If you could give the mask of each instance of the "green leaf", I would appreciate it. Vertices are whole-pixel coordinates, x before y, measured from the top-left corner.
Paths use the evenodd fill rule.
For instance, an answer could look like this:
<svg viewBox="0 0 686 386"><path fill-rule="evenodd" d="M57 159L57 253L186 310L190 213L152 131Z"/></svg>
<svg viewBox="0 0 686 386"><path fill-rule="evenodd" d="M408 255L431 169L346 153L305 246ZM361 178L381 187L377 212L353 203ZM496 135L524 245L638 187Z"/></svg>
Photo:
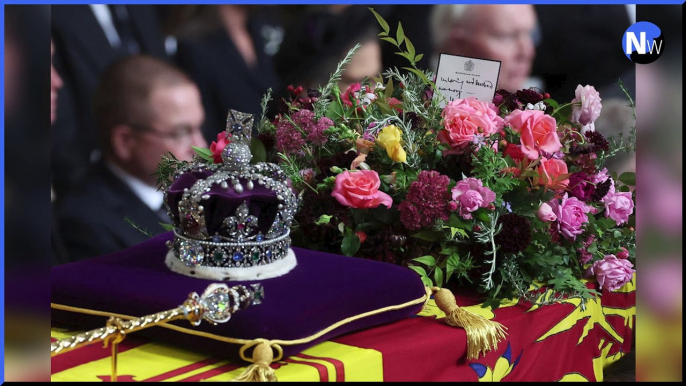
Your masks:
<svg viewBox="0 0 686 386"><path fill-rule="evenodd" d="M597 242L594 241L587 249L588 253L589 253L593 254L597 252L598 248L597 247Z"/></svg>
<svg viewBox="0 0 686 386"><path fill-rule="evenodd" d="M389 78L388 82L387 82L385 91L384 96L388 99L392 97L393 93L393 82L392 78Z"/></svg>
<svg viewBox="0 0 686 386"><path fill-rule="evenodd" d="M426 76L423 72L413 68L408 67L404 67L402 68L416 74L418 76L426 83L428 83L429 82L427 77ZM410 60L412 60L407 57L407 55L401 55L409 59Z"/></svg>
<svg viewBox="0 0 686 386"><path fill-rule="evenodd" d="M412 235L410 236L412 237L431 242L435 242L439 240L443 237L442 233L433 231L431 230L424 230L419 232Z"/></svg>
<svg viewBox="0 0 686 386"><path fill-rule="evenodd" d="M553 99L544 99L543 102L548 104L553 107L553 109L559 108L557 107L559 106L558 102Z"/></svg>
<svg viewBox="0 0 686 386"><path fill-rule="evenodd" d="M266 162L267 160L266 148L260 139L253 137L251 140L250 148L252 155L251 163Z"/></svg>
<svg viewBox="0 0 686 386"><path fill-rule="evenodd" d="M618 180L623 183L630 186L635 186L636 184L636 176L634 172L624 172L619 176Z"/></svg>
<svg viewBox="0 0 686 386"><path fill-rule="evenodd" d="M456 234L458 234L462 237L460 238L467 238L468 236L468 235L464 229L458 228L450 227L451 234L451 238L454 239Z"/></svg>
<svg viewBox="0 0 686 386"><path fill-rule="evenodd" d="M616 225L616 222L610 218L601 218L603 219L599 219L596 221L596 225L600 231L604 231Z"/></svg>
<svg viewBox="0 0 686 386"><path fill-rule="evenodd" d="M426 272L424 268L419 266L411 266L413 265L409 266L408 267L416 272L420 275L426 277L428 277Z"/></svg>
<svg viewBox="0 0 686 386"><path fill-rule="evenodd" d="M349 228L346 228L346 233L344 237L342 242L341 249L342 253L346 256L353 256L358 250L360 246L360 240L356 233L352 232Z"/></svg>
<svg viewBox="0 0 686 386"><path fill-rule="evenodd" d="M161 223L159 223L165 231L169 231L174 230L174 228L173 224Z"/></svg>
<svg viewBox="0 0 686 386"><path fill-rule="evenodd" d="M436 265L436 261L434 257L430 255L426 255L424 256L423 256L412 259L412 261L416 261L420 263L424 264L430 267L432 267Z"/></svg>
<svg viewBox="0 0 686 386"><path fill-rule="evenodd" d="M208 161L213 161L214 159L212 151L211 151L207 148L202 148L194 146L191 146L194 151L202 158Z"/></svg>
<svg viewBox="0 0 686 386"><path fill-rule="evenodd" d="M419 62L423 57L424 54L420 54L416 55L414 59L415 59L415 62Z"/></svg>
<svg viewBox="0 0 686 386"><path fill-rule="evenodd" d="M315 225L319 225L328 224L333 216L324 214L325 215L321 215L317 221L315 221Z"/></svg>
<svg viewBox="0 0 686 386"><path fill-rule="evenodd" d="M451 227L459 228L464 229L470 229L473 227L455 214L451 214L449 220L448 225Z"/></svg>
<svg viewBox="0 0 686 386"><path fill-rule="evenodd" d="M420 277L421 279L423 284L428 287L432 287L433 286L433 282L427 277L429 276L422 276Z"/></svg>
<svg viewBox="0 0 686 386"><path fill-rule="evenodd" d="M447 270L446 280L449 280L452 275L459 265L459 256L457 253L453 253L448 257L447 262L446 268Z"/></svg>
<svg viewBox="0 0 686 386"><path fill-rule="evenodd" d="M342 106L340 102L336 101L335 101L331 103L330 103L325 114L326 117L332 119L330 120L336 121L340 119L344 114L344 111Z"/></svg>
<svg viewBox="0 0 686 386"><path fill-rule="evenodd" d="M391 37L382 37L381 40L384 40L389 42L397 46L399 45L396 41L396 40Z"/></svg>
<svg viewBox="0 0 686 386"><path fill-rule="evenodd" d="M413 45L410 41L410 40L406 38L405 40L405 44L408 51L411 57L414 58L415 56L415 49ZM410 60L414 62L414 60L412 59Z"/></svg>
<svg viewBox="0 0 686 386"><path fill-rule="evenodd" d="M380 25L385 32L388 33L390 30L388 23L372 8L369 8L369 10L373 13L377 20Z"/></svg>
<svg viewBox="0 0 686 386"><path fill-rule="evenodd" d="M438 287L442 287L443 285L444 277L442 269L439 267L435 267L434 275L434 279L436 284Z"/></svg>
<svg viewBox="0 0 686 386"><path fill-rule="evenodd" d="M405 38L404 32L402 26L400 22L399 21L398 25L396 37L397 37L397 44L398 46L402 44Z"/></svg>

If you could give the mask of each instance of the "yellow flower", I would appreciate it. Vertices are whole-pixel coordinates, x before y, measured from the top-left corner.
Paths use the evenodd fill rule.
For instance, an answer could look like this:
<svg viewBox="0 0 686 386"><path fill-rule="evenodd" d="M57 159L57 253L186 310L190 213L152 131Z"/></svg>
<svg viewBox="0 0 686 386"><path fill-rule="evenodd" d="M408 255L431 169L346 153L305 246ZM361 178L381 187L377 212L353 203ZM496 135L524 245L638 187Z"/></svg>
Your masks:
<svg viewBox="0 0 686 386"><path fill-rule="evenodd" d="M406 162L406 153L401 144L401 131L394 125L390 125L385 127L384 127L377 137L376 142L387 151L388 156L395 162Z"/></svg>

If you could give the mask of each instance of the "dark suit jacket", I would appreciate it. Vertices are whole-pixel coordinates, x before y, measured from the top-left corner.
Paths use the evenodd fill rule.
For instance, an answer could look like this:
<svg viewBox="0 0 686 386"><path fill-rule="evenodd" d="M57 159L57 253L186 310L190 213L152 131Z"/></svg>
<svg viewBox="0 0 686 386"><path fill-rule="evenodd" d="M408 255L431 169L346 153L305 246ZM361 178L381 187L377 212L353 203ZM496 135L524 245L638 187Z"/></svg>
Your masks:
<svg viewBox="0 0 686 386"><path fill-rule="evenodd" d="M102 162L97 162L83 179L57 201L56 207L58 227L68 254L68 261L76 261L98 256L130 247L148 239L148 236L128 223L125 218L129 219L140 228L154 235L164 231L160 224L161 220L156 213L140 200L130 188L110 171Z"/></svg>
<svg viewBox="0 0 686 386"><path fill-rule="evenodd" d="M51 30L55 48L53 61L56 69L64 81L64 85L58 96L57 118L52 128L52 166L55 191L59 196L68 185L73 183L86 172L91 153L97 147L97 134L95 130L92 108L92 98L104 70L115 61L125 56L123 52L112 48L95 16L88 5L52 5L51 10ZM142 52L167 60L163 37L154 8L149 5L128 5L127 8Z"/></svg>
<svg viewBox="0 0 686 386"><path fill-rule="evenodd" d="M248 68L234 44L224 29L219 29L199 39L179 39L177 53L175 58L179 66L187 72L197 84L201 93L206 116L203 132L207 142L216 141L217 134L225 129L227 116L229 109L254 114L256 124L261 114L261 100L270 87L275 93L279 88L279 80L272 64L272 58L265 53L265 40L260 32L265 24L259 20L254 20L249 23L249 29L254 43L257 56L257 67Z"/></svg>

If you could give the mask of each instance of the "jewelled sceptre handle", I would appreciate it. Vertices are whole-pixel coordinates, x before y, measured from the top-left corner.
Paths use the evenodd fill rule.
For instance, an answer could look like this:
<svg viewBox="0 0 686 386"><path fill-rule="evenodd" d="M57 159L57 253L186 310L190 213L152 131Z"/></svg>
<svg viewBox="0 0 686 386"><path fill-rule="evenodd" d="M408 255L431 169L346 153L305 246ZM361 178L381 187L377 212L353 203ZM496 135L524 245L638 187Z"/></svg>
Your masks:
<svg viewBox="0 0 686 386"><path fill-rule="evenodd" d="M175 309L157 313L126 321L116 318L110 318L105 327L83 333L64 339L56 341L51 344L51 357L60 354L97 342L104 342L106 348L108 344L115 345L122 341L127 334L176 320L186 319L196 326L205 320L213 324L224 323L230 320L232 314L253 305L260 304L264 297L264 288L259 284L253 284L249 286L240 285L229 287L225 284L214 283L207 287L202 296L192 292L186 301L180 306Z"/></svg>

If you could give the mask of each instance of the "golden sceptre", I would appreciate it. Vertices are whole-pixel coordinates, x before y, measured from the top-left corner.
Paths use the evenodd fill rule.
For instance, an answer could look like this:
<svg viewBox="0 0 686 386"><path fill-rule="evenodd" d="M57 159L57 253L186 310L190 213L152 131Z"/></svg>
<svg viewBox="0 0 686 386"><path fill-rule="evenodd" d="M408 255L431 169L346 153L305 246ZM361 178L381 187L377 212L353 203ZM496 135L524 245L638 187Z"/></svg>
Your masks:
<svg viewBox="0 0 686 386"><path fill-rule="evenodd" d="M130 333L173 321L183 319L189 320L194 326L199 325L203 319L213 324L224 323L230 320L232 314L253 305L260 304L264 298L264 288L259 284L253 284L249 286L239 285L230 287L222 283L214 283L207 287L203 294L191 293L186 301L180 306L174 309L157 313L126 321L113 317L109 319L105 327L78 334L71 337L56 341L51 343L51 357L97 342L104 342L104 348L111 344L112 354L112 377L111 381L115 382L117 377L117 345Z"/></svg>

